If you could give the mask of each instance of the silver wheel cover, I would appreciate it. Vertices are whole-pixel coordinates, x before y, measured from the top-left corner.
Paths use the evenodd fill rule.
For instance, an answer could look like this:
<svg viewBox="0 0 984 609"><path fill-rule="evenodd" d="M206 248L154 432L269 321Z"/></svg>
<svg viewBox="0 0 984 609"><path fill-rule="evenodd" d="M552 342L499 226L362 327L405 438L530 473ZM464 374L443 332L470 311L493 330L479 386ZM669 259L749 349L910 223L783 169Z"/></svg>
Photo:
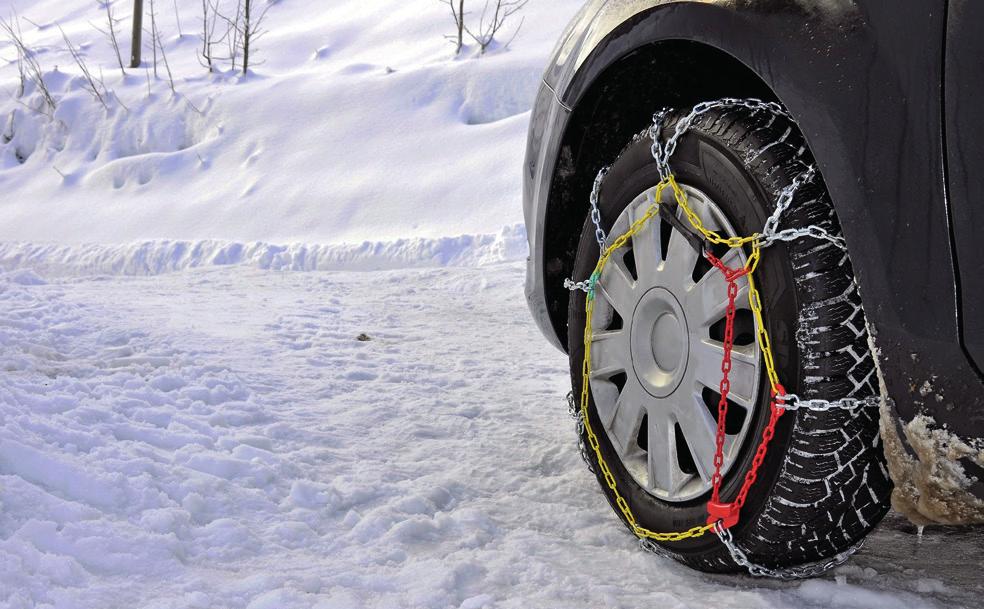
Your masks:
<svg viewBox="0 0 984 609"><path fill-rule="evenodd" d="M722 374L723 343L711 337L722 332L727 304L727 283L715 268L693 280L699 256L684 237L656 216L612 256L597 283L591 347L592 371L589 384L601 423L622 464L640 486L659 499L671 502L688 501L710 491L715 445L718 392ZM722 474L731 467L747 437L761 382L761 354L752 330L750 339L741 335L733 350L728 422ZM684 185L689 204L708 228L730 236L736 234L721 210L700 191ZM626 232L634 221L645 214L656 188L638 195L619 216L610 232L609 242ZM748 282L746 278L739 279L738 313L749 325ZM729 251L722 260L731 267L743 265L748 257L739 249Z"/></svg>

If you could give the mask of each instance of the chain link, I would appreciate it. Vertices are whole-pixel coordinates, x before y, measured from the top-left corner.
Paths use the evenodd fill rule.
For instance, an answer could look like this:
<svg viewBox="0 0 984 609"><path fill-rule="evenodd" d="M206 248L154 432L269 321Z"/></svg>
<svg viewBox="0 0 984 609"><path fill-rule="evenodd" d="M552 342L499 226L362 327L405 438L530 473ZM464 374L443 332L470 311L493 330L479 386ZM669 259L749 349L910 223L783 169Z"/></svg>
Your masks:
<svg viewBox="0 0 984 609"><path fill-rule="evenodd" d="M676 149L679 140L691 127L696 119L708 112L715 109L743 108L755 111L765 111L777 116L781 116L795 122L791 115L779 104L775 102L767 102L756 99L721 98L717 100L699 103L693 107L691 111L677 122L674 131L663 144L660 136L666 121L671 113L671 109L665 108L654 115L651 133L653 142L652 154L656 162L661 178L666 179L672 175L669 165L669 161Z"/></svg>
<svg viewBox="0 0 984 609"><path fill-rule="evenodd" d="M590 218L595 228L595 237L601 251L605 250L607 246L607 236L602 224L602 220L599 205L600 190L605 178L610 170L610 166L606 166L599 171L595 178L590 197ZM582 291L592 296L594 284L597 279L596 275L593 275L587 279L582 281L575 281L569 278L565 278L564 283L564 287L570 291Z"/></svg>
<svg viewBox="0 0 984 609"><path fill-rule="evenodd" d="M653 218L658 214L659 203L654 203L649 206L644 214L632 223L627 231L602 248L600 257L591 276L592 291L588 292L585 308L586 318L584 337L584 356L581 374L582 380L579 402L580 421L583 426L583 438L586 439L598 468L598 475L612 493L615 505L622 514L629 527L638 538L664 542L674 542L701 536L711 532L712 524L696 526L684 531L660 532L653 531L639 524L627 501L620 491L615 477L601 452L600 441L588 417L588 410L590 389L591 351L593 331L592 322L596 302L593 292L593 285L601 275L612 255L621 248ZM654 201L659 201L664 190L673 186L670 182L661 182L656 188Z"/></svg>
<svg viewBox="0 0 984 609"><path fill-rule="evenodd" d="M829 241L843 251L847 251L846 243L842 237L832 235L824 229L815 225L802 228L791 228L782 230L769 234L762 233L761 247L767 247L779 241L786 242L794 241L806 237Z"/></svg>
<svg viewBox="0 0 984 609"><path fill-rule="evenodd" d="M736 303L739 290L737 280L747 275L750 271L749 267L734 269L728 267L710 252L705 252L705 257L723 274L728 285L727 289L728 301L726 308L726 316L725 331L723 339L723 354L721 366L722 378L719 384L719 393L718 414L715 438L715 452L713 460L714 471L712 477L712 494L709 506L720 503L719 493L721 484L723 480L722 470L724 463L724 447L726 439L726 424L728 409L728 398L730 391L730 373L732 369L732 354L734 343L734 322L737 310Z"/></svg>
<svg viewBox="0 0 984 609"><path fill-rule="evenodd" d="M590 295L593 291L593 281L590 279L576 282L569 278L565 278L564 283L564 287L570 291L582 291Z"/></svg>
<svg viewBox="0 0 984 609"><path fill-rule="evenodd" d="M568 411L575 423L575 429L577 437L578 450L582 459L591 473L597 473L589 457L588 448L584 440L584 418L583 414L575 402L573 391L567 393Z"/></svg>
<svg viewBox="0 0 984 609"><path fill-rule="evenodd" d="M645 538L639 538L638 541L640 546L643 550L664 558L674 558L673 554L669 552L664 548L653 541Z"/></svg>
<svg viewBox="0 0 984 609"><path fill-rule="evenodd" d="M611 167L602 168L595 178L590 197L590 216L601 253L592 275L584 281L564 280L565 289L587 292L581 396L577 405L573 392L568 394L568 407L577 427L579 452L591 470L595 471L590 454L594 453L599 472L614 495L615 504L644 548L661 555L669 554L654 541L671 542L699 536L714 530L735 562L754 576L794 579L816 576L843 563L861 547L860 543L823 562L784 569L773 569L753 563L733 539L730 531L764 460L778 420L785 411L806 410L820 412L836 409L852 410L863 407L877 407L881 401L878 397L855 398L849 397L837 400L807 399L786 392L779 380L763 315L763 307L753 276L761 257L761 250L775 243L810 238L827 241L846 251L845 240L816 225L803 228L780 229L778 225L799 191L817 176L816 165L810 165L778 193L775 208L760 232L747 237L725 237L704 227L701 219L689 206L685 192L677 183L668 163L680 139L700 116L714 109L743 108L756 112L763 111L795 122L785 109L777 103L753 99L726 98L699 104L677 121L672 133L664 142L661 136L671 111L665 108L654 115L650 133L653 142L651 150L661 177L646 213L632 224L627 232L610 243L603 227L599 205L600 189ZM716 444L714 486L708 510L711 515L708 524L685 531L656 533L641 526L617 487L615 478L601 454L599 440L587 418L591 361L592 324L595 286L610 257L657 214L662 191L671 188L676 205L683 211L692 227L709 243L726 245L729 249L751 246L751 253L743 267L731 269L705 250L705 255L723 274L729 285L727 318ZM734 302L737 292L736 280L747 276L749 287L749 303L754 314L757 336L771 388L770 417L740 490L732 503L719 503L723 449L721 434L727 410L727 395L729 390L730 346L733 338Z"/></svg>
<svg viewBox="0 0 984 609"><path fill-rule="evenodd" d="M780 191L775 209L766 222L761 233L745 238L722 238L716 232L705 230L699 217L694 214L687 214L690 221L710 242L724 244L732 248L744 245L757 238L763 249L777 242L788 242L807 237L829 241L846 252L846 244L842 238L831 234L818 226L777 230L782 215L789 207L799 189L817 175L816 165L811 165ZM714 109L742 108L757 111L765 111L795 122L791 115L778 103L752 99L723 98L715 101L704 102L693 107L692 111L677 122L673 132L665 142L661 140L660 135L671 112L667 107L654 115L650 135L653 142L651 150L662 180L672 179L669 161L676 149L679 140L693 125L697 118ZM602 250L606 248L607 236L602 224L599 203L601 185L612 167L606 166L599 171L594 180L590 197L590 217L595 227L595 238ZM578 290L590 293L593 286L587 281L576 281L565 278L564 287L572 291Z"/></svg>
<svg viewBox="0 0 984 609"><path fill-rule="evenodd" d="M590 214L591 219L595 227L595 237L600 249L603 251L606 247L607 238L606 233L602 226L602 222L599 204L600 190L604 180L610 170L610 166L606 166L599 171L594 181L590 198L590 205L591 209Z"/></svg>
<svg viewBox="0 0 984 609"><path fill-rule="evenodd" d="M774 569L757 564L748 559L747 555L734 541L729 529L715 525L714 531L725 546L736 564L746 569L751 576L758 577L765 577L783 580L794 580L812 578L823 574L830 570L843 564L864 545L864 539L847 549L824 561L792 567Z"/></svg>
<svg viewBox="0 0 984 609"><path fill-rule="evenodd" d="M767 238L777 232L780 220L782 215L790 206L796 194L802 186L813 179L816 174L816 169L815 165L811 165L806 170L794 177L793 181L789 184L781 189L774 211L767 220L763 228L762 233L763 238Z"/></svg>
<svg viewBox="0 0 984 609"><path fill-rule="evenodd" d="M781 396L782 402L778 406L786 411L807 410L818 412L823 412L835 409L855 410L861 408L869 407L876 408L880 407L882 400L879 396L870 396L863 398L847 397L836 400L812 399L805 399L795 394L786 394Z"/></svg>

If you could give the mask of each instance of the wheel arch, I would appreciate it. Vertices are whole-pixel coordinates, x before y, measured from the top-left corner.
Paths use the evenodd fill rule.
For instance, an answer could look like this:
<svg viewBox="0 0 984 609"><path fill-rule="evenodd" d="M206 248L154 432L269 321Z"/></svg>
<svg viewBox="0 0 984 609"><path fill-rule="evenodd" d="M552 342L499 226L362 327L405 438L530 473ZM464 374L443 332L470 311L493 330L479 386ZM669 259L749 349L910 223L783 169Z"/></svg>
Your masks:
<svg viewBox="0 0 984 609"><path fill-rule="evenodd" d="M558 57L547 73L546 82L569 114L547 130L545 150L557 151L543 163L536 234L531 238L539 277L540 305L562 345L566 339L566 295L561 285L570 264L572 242L586 210L590 181L600 167L612 161L627 140L646 126L653 112L664 106L680 106L723 96L756 97L781 101L795 117L822 174L851 252L869 318L881 327L897 329L899 342L957 341L955 303L944 297L928 302L917 296L899 298L911 285L911 276L899 268L906 265L936 269L920 278L934 294L953 294L953 280L940 151L939 59L942 46L942 21L934 6L911 6L903 10L863 1L772 0L768 2L629 0L603 3L592 16L590 11L560 45ZM934 36L927 47L918 49L906 44L917 31Z"/></svg>
<svg viewBox="0 0 984 609"><path fill-rule="evenodd" d="M779 100L773 90L755 71L728 52L699 41L677 38L646 43L626 53L587 80L572 84L568 91L576 91L577 102L573 104L559 146L546 201L543 237L543 264L547 305L555 332L566 341L566 317L568 294L562 287L563 278L569 276L582 222L588 211L588 201L593 179L599 169L612 162L627 142L651 123L654 112L665 107L683 108L704 101L723 97L756 98L772 101Z"/></svg>

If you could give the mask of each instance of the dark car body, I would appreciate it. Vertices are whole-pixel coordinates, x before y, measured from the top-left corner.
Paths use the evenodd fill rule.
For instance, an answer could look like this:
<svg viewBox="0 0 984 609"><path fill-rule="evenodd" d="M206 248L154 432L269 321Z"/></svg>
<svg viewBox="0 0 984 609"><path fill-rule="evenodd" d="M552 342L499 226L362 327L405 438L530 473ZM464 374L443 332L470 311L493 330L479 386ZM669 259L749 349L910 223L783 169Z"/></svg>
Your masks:
<svg viewBox="0 0 984 609"><path fill-rule="evenodd" d="M906 425L926 416L931 427L954 433L972 449L957 454L971 494L984 498L984 470L975 444L984 434L984 274L979 268L984 239L984 2L973 0L594 0L587 3L564 35L548 67L533 112L524 176L525 213L530 245L527 293L531 311L547 338L565 349L568 294L563 287L586 213L591 179L663 107L683 107L719 97L755 97L780 100L797 120L815 156L841 222L856 272L887 392L894 400L896 431L911 458L925 458L920 447L906 441Z"/></svg>

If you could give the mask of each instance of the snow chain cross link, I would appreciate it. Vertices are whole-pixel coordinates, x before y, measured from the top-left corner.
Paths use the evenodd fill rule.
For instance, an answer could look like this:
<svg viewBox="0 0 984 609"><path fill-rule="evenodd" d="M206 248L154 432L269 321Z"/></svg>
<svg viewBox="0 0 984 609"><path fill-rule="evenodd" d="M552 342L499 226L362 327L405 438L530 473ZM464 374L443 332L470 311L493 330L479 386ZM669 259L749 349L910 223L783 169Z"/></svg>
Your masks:
<svg viewBox="0 0 984 609"><path fill-rule="evenodd" d="M767 112L795 122L781 105L760 100L725 98L699 104L677 122L671 136L664 143L660 137L670 112L667 108L656 114L650 132L653 141L652 151L661 179L645 213L634 222L624 234L610 240L603 229L599 205L600 190L610 168L601 169L594 182L590 199L590 215L600 249L600 258L589 278L582 281L565 280L565 288L586 292L586 320L580 401L577 407L570 395L570 410L587 439L587 446L580 445L582 455L589 464L588 453L592 453L603 477L624 519L645 548L661 553L655 542L675 542L715 532L736 563L746 568L751 575L788 579L813 577L845 562L861 545L856 545L826 561L784 569L772 569L754 564L733 540L729 529L737 523L748 493L764 460L778 421L785 411L803 409L818 411L878 406L881 401L876 396L860 399L850 397L834 401L801 398L787 392L779 381L768 332L764 322L762 303L753 275L761 259L762 250L775 243L807 238L827 240L846 251L844 240L817 226L779 230L781 216L790 206L798 190L816 177L816 167L810 166L780 191L775 208L760 233L742 237L726 237L705 227L701 219L689 206L686 193L676 181L669 164L678 142L700 116L714 109L744 108L757 112ZM685 531L658 532L647 529L639 523L618 487L614 476L602 455L598 437L589 420L592 326L597 284L610 258L659 213L660 202L667 188L693 230L708 244L723 245L731 249L749 247L751 251L744 266L731 269L705 247L704 256L724 277L728 286L728 297L718 412L712 495L708 505L708 523ZM749 469L734 502L724 503L720 501L725 433L738 286L737 281L744 277L749 283L749 304L753 312L757 336L770 386L770 415Z"/></svg>

